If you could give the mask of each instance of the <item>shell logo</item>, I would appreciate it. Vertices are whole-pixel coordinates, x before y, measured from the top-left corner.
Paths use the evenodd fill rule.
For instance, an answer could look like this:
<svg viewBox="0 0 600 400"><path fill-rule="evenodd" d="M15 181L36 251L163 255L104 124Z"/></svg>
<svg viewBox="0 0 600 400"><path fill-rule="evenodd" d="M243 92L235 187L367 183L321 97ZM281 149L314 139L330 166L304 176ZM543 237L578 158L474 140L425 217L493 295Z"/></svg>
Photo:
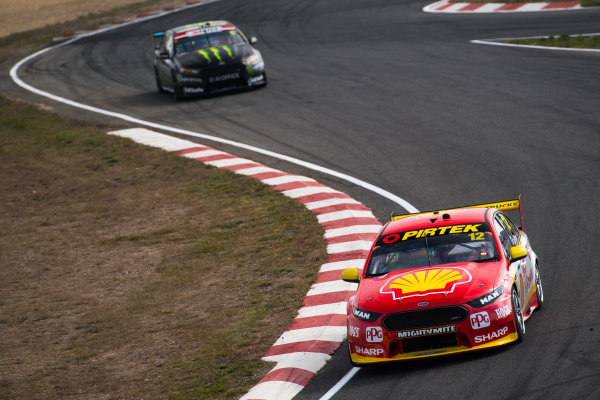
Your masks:
<svg viewBox="0 0 600 400"><path fill-rule="evenodd" d="M431 268L414 271L395 276L386 282L381 288L380 293L389 293L393 295L394 300L415 296L423 296L433 294L448 293L452 293L457 285L470 282L472 278L469 272L463 268L453 267L447 268Z"/></svg>

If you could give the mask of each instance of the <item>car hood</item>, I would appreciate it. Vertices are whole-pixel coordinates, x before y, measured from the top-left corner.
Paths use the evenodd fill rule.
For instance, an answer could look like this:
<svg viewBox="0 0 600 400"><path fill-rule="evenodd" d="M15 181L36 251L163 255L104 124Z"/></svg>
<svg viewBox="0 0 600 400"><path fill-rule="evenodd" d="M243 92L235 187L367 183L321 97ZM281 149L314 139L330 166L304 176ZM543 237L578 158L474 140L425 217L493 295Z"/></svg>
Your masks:
<svg viewBox="0 0 600 400"><path fill-rule="evenodd" d="M237 45L212 47L183 54L177 57L177 62L183 67L188 68L212 66L220 66L224 65L237 64L241 63L243 59L253 54L254 50L249 44L239 44Z"/></svg>
<svg viewBox="0 0 600 400"><path fill-rule="evenodd" d="M483 263L459 263L399 271L381 276L363 279L360 284L355 300L355 305L360 309L383 313L396 312L415 309L422 307L435 307L462 304L487 294L499 286L503 275L502 263L494 261Z"/></svg>

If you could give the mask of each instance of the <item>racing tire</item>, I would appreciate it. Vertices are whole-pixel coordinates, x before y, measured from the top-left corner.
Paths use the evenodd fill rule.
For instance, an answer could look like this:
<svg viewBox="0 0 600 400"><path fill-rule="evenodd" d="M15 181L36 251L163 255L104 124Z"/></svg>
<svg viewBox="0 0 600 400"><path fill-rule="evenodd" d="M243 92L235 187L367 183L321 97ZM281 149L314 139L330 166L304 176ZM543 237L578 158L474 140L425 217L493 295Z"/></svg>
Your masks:
<svg viewBox="0 0 600 400"><path fill-rule="evenodd" d="M536 262L535 273L536 295L538 306L537 304L537 309L540 310L543 308L544 296L543 286L542 283L537 263Z"/></svg>
<svg viewBox="0 0 600 400"><path fill-rule="evenodd" d="M164 93L165 91L163 88L158 72L155 67L154 72L156 85L159 93Z"/></svg>
<svg viewBox="0 0 600 400"><path fill-rule="evenodd" d="M525 329L525 323L522 311L521 310L520 298L518 292L514 286L511 291L511 302L513 310L514 321L517 335L517 342L521 342L524 338L526 330Z"/></svg>
<svg viewBox="0 0 600 400"><path fill-rule="evenodd" d="M185 97L182 89L178 83L176 79L176 75L173 73L172 79L173 83L173 88L174 96L176 100L181 100Z"/></svg>

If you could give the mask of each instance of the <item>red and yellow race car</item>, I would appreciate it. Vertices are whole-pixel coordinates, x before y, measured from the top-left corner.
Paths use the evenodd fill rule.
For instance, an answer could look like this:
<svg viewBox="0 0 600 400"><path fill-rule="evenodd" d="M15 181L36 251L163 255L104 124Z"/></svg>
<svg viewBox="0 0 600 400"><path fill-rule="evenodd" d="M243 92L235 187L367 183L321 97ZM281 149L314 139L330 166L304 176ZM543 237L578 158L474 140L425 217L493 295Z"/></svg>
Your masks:
<svg viewBox="0 0 600 400"><path fill-rule="evenodd" d="M356 293L348 302L347 315L348 343L351 361L354 365L361 365L436 356L483 349L521 341L525 334L525 322L535 309L541 309L544 298L537 257L524 230L521 197L514 200L405 215L395 215L381 230L371 249L363 270L347 269L342 272L342 280L360 283ZM519 210L521 227L517 227L503 211Z"/></svg>

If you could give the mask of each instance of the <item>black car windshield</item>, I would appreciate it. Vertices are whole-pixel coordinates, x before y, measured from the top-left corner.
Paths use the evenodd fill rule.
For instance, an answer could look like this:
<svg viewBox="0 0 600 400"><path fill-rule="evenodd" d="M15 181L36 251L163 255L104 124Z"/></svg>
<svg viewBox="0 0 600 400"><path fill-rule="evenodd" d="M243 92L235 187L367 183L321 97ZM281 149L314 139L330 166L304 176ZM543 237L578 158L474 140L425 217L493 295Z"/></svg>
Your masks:
<svg viewBox="0 0 600 400"><path fill-rule="evenodd" d="M239 32L235 30L224 30L218 32L204 33L193 36L188 36L175 39L175 54L181 54L188 53L213 47L225 46L239 44L245 42L243 38Z"/></svg>
<svg viewBox="0 0 600 400"><path fill-rule="evenodd" d="M389 272L436 265L463 262L477 262L497 260L497 251L490 231L471 233L460 233L406 240L382 245L374 248L367 268L366 277L381 275Z"/></svg>

